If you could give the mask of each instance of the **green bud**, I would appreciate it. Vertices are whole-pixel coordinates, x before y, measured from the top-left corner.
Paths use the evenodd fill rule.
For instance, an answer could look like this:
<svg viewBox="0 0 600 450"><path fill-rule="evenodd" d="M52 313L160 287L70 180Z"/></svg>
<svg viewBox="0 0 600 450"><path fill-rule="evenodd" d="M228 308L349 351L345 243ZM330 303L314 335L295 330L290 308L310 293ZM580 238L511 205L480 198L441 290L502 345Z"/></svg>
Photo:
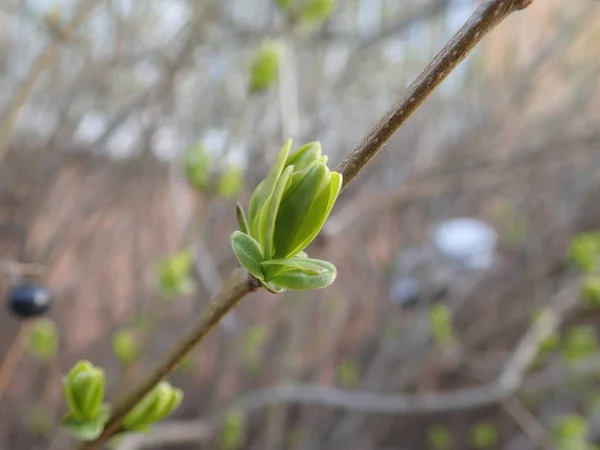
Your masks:
<svg viewBox="0 0 600 450"><path fill-rule="evenodd" d="M290 155L291 140L288 140L281 149L265 179L257 186L250 200L248 220L238 204L237 211L238 220L241 230L234 233L231 238L233 250L241 264L268 289L274 292L281 292L286 289L305 290L320 289L332 283L336 276L335 266L327 262L308 258L304 250L319 233L331 211L341 189L342 175L327 168L327 157L322 155L321 147L318 142L308 143Z"/></svg>
<svg viewBox="0 0 600 450"><path fill-rule="evenodd" d="M598 262L600 258L600 233L583 233L573 238L569 250L571 261L583 272L592 272L598 268Z"/></svg>
<svg viewBox="0 0 600 450"><path fill-rule="evenodd" d="M305 0L299 12L300 20L309 24L318 24L328 19L332 14L336 6L336 0Z"/></svg>
<svg viewBox="0 0 600 450"><path fill-rule="evenodd" d="M127 329L122 329L115 332L112 337L112 345L115 356L125 365L131 364L138 356L138 344L136 335L134 331Z"/></svg>
<svg viewBox="0 0 600 450"><path fill-rule="evenodd" d="M228 199L236 196L242 187L243 183L244 174L242 170L238 167L233 166L229 166L221 175L218 185L218 192L221 197Z"/></svg>
<svg viewBox="0 0 600 450"><path fill-rule="evenodd" d="M262 91L270 87L276 80L278 75L280 55L280 51L279 44L273 41L265 39L252 59L250 66L250 92L254 93Z"/></svg>
<svg viewBox="0 0 600 450"><path fill-rule="evenodd" d="M190 274L193 264L193 255L188 251L182 251L167 258L159 263L159 283L160 289L163 295L168 298L179 295L187 294L193 291L194 284Z"/></svg>
<svg viewBox="0 0 600 450"><path fill-rule="evenodd" d="M584 279L582 283L581 290L583 299L588 306L596 308L600 307L600 276L596 275L594 276L590 276Z"/></svg>
<svg viewBox="0 0 600 450"><path fill-rule="evenodd" d="M63 391L69 410L70 414L77 422L82 423L95 420L101 412L105 386L105 377L104 372L101 368L93 366L90 362L84 360L77 363L67 375L63 381Z"/></svg>
<svg viewBox="0 0 600 450"><path fill-rule="evenodd" d="M188 180L193 187L199 190L203 190L207 188L210 182L211 160L206 148L202 144L197 144L190 147L185 154L184 162L186 173Z"/></svg>
<svg viewBox="0 0 600 450"><path fill-rule="evenodd" d="M33 326L26 342L26 349L35 356L44 361L48 361L53 359L57 355L59 346L59 335L58 330L54 322L48 318L43 318L37 320Z"/></svg>
<svg viewBox="0 0 600 450"><path fill-rule="evenodd" d="M180 404L183 398L183 391L172 387L167 381L161 381L151 392L128 413L123 422L123 427L128 430L135 431L147 431L151 425L165 418L173 412Z"/></svg>

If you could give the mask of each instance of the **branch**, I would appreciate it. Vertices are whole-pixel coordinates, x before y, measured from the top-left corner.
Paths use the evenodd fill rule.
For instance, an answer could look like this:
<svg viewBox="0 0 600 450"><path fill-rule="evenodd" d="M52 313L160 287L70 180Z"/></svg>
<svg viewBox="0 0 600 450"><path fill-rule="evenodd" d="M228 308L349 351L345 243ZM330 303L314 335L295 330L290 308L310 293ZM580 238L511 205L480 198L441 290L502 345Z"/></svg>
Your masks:
<svg viewBox="0 0 600 450"><path fill-rule="evenodd" d="M122 421L129 411L147 395L158 383L172 372L186 355L219 323L221 319L241 301L245 296L259 287L254 280L250 278L244 270L237 269L219 293L210 303L204 313L199 316L178 339L164 357L135 389L117 402L102 434L94 441L82 442L79 448L84 449L92 449L106 443L119 428Z"/></svg>
<svg viewBox="0 0 600 450"><path fill-rule="evenodd" d="M24 105L30 96L39 76L45 69L51 65L58 55L60 51L62 42L59 40L54 40L38 57L33 64L26 79L22 83L13 100L9 106L5 117L0 125L0 162L1 162L8 144L9 138L22 106ZM70 36L102 0L88 0L78 9L62 31L65 36Z"/></svg>
<svg viewBox="0 0 600 450"><path fill-rule="evenodd" d="M344 173L342 190L352 181L394 134L452 71L468 54L482 38L512 13L530 5L534 0L490 0L480 5L470 18L450 41L407 89L399 101L392 106L351 154L340 165L336 171Z"/></svg>
<svg viewBox="0 0 600 450"><path fill-rule="evenodd" d="M344 162L335 170L343 174L343 189L353 180L390 138L456 66L460 63L482 38L486 34L513 12L531 4L533 0L489 0L477 9L466 23L425 69L406 91L403 96L382 118L379 122ZM81 443L78 449L86 450L94 449L107 442L115 432L119 430L120 424L128 412L152 390L158 383L172 372L177 365L244 296L258 288L254 280L246 275L242 278L242 271L238 270L220 293L212 300L207 309L190 327L173 346L165 357L139 385L127 396L116 402L113 412L101 436L95 440ZM316 388L314 401L322 401L326 398L335 405L341 398L336 390ZM361 394L352 394L360 397L350 397L350 404L358 408L363 404ZM463 394L452 402L462 402L468 405L477 400ZM280 394L284 398L297 390L284 387ZM383 395L382 402L393 410L397 405L389 403L389 396ZM426 399L422 405L426 410L429 404Z"/></svg>
<svg viewBox="0 0 600 450"><path fill-rule="evenodd" d="M537 356L541 343L554 332L568 313L576 306L579 299L579 279L565 285L551 300L550 304L526 332L505 364L503 370L495 381L478 386L429 395L418 395L354 391L325 386L303 385L284 385L261 389L245 395L207 419L187 421L173 421L157 425L150 436L133 435L125 438L117 450L137 450L142 448L169 444L204 441L210 439L232 408L249 413L275 404L290 403L301 405L324 406L364 413L407 415L434 413L445 413L488 406L503 402L520 392L538 392L562 383L569 373L543 373L524 384L524 377ZM596 373L600 361L595 356L585 365L567 368L575 374Z"/></svg>

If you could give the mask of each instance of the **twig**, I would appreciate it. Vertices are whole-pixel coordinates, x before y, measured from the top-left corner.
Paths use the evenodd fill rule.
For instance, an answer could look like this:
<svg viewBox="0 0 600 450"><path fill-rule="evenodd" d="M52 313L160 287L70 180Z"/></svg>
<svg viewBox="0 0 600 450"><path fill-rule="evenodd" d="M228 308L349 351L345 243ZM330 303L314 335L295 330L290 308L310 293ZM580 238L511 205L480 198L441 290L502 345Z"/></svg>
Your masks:
<svg viewBox="0 0 600 450"><path fill-rule="evenodd" d="M417 108L465 57L484 36L510 14L531 4L533 0L490 0L480 6L466 23L405 92L403 96L382 118L367 136L337 169L343 176L343 189L350 183ZM259 287L254 280L246 275L244 271L238 270L220 293L212 300L207 309L190 327L175 344L164 358L138 386L128 395L116 402L113 412L101 436L95 440L81 443L79 450L90 450L106 443L119 428L121 422L127 413L152 390L155 385L171 373L177 365L227 313L235 307L243 297ZM317 394L326 396L313 399L321 402L329 398L334 406L340 397L335 391L327 390L322 392L318 390ZM480 396L466 396L462 393L459 398L450 397L451 403L457 402L467 405L481 400ZM351 396L350 403L359 408L363 405L362 399ZM389 396L382 396L383 407L396 408L396 404L389 404ZM431 406L425 398L421 406L426 409Z"/></svg>
<svg viewBox="0 0 600 450"><path fill-rule="evenodd" d="M8 112L0 125L0 163L2 161L8 142L11 133L21 108L29 98L32 91L39 76L45 69L51 65L58 55L60 51L62 43L60 40L53 40L43 52L38 57L33 64L26 79L24 80L8 108ZM102 0L88 0L81 5L67 24L62 31L65 36L70 36L76 29Z"/></svg>
<svg viewBox="0 0 600 450"><path fill-rule="evenodd" d="M107 442L110 438L119 428L121 422L129 411L151 391L158 383L172 372L186 355L218 324L220 320L248 294L258 288L256 281L248 276L243 269L237 269L220 292L210 303L204 313L197 318L172 346L170 350L161 361L157 364L137 387L115 404L112 414L101 436L94 441L84 442L80 445L80 449L93 449Z"/></svg>
<svg viewBox="0 0 600 450"><path fill-rule="evenodd" d="M26 324L21 325L17 335L14 339L5 357L0 366L0 401L14 373L20 362L23 355L23 341L29 329L29 325Z"/></svg>
<svg viewBox="0 0 600 450"><path fill-rule="evenodd" d="M508 360L497 380L478 386L434 394L422 395L379 393L346 390L333 387L306 385L284 385L261 389L242 396L229 406L204 420L178 421L157 425L152 436L132 436L124 440L117 450L134 450L148 446L172 443L195 442L210 439L231 408L249 413L275 404L292 403L300 405L323 406L364 413L403 415L452 412L503 403L519 392L538 392L562 383L568 374L564 372L536 375L527 383L523 383L525 375L538 354L540 343L554 332L564 317L578 302L579 281L575 280L563 287L525 334ZM595 357L586 363L567 369L575 374L596 373L600 359Z"/></svg>
<svg viewBox="0 0 600 450"><path fill-rule="evenodd" d="M400 100L391 107L363 140L348 157L340 165L337 170L344 173L342 190L354 179L391 137L437 87L468 54L482 38L512 13L530 5L533 0L490 0L482 4L450 41L407 89Z"/></svg>

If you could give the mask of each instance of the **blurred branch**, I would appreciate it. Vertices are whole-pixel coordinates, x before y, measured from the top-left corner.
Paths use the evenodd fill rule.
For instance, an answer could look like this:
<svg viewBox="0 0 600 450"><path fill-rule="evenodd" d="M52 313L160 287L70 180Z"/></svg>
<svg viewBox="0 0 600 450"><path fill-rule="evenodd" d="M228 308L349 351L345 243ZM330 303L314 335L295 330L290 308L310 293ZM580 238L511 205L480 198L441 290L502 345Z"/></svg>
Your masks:
<svg viewBox="0 0 600 450"><path fill-rule="evenodd" d="M595 146L600 136L596 129L589 132L566 137L562 135L559 140L550 147L546 142L538 148L523 151L503 163L489 162L480 168L474 168L470 167L466 170L455 171L448 173L417 178L398 188L376 193L372 192L353 199L348 205L329 218L322 231L322 237L329 238L340 234L349 227L357 224L362 217L369 217L368 212L387 210L392 206L424 198L458 189L477 189L505 183L509 177L526 176L530 171L538 168L543 164L555 164L562 161L568 161L585 156L593 156L595 152ZM564 152L564 148L570 148L583 143L581 150L573 150L569 152Z"/></svg>
<svg viewBox="0 0 600 450"><path fill-rule="evenodd" d="M150 447L176 443L197 442L210 439L216 430L225 419L230 408L251 412L274 404L287 403L315 406L320 405L365 413L403 415L438 413L444 413L487 406L503 402L509 399L515 394L528 389L538 391L542 386L534 376L531 383L524 383L526 374L537 356L541 343L555 331L565 315L578 303L579 283L575 280L566 284L550 302L550 304L529 328L505 363L502 371L496 381L479 386L430 395L411 395L388 393L372 393L309 385L286 385L261 389L245 395L233 402L231 406L204 420L186 421L174 421L158 425L150 436L133 436L125 438L117 450L135 450ZM549 379L543 386L545 390L564 382L565 372ZM575 367L572 371L597 370L597 358L585 367Z"/></svg>
<svg viewBox="0 0 600 450"><path fill-rule="evenodd" d="M342 190L354 179L402 125L427 98L435 89L468 54L482 38L513 12L525 8L531 4L533 0L491 0L481 4L465 24L411 85L405 92L401 99L388 110L367 136L341 164L337 170L344 173Z"/></svg>
<svg viewBox="0 0 600 450"><path fill-rule="evenodd" d="M60 51L62 42L58 40L54 40L48 46L38 57L32 66L28 75L21 85L8 108L7 112L0 125L0 162L1 164L13 128L21 108L25 104L32 92L38 78L42 72L54 62ZM99 5L102 0L87 0L79 7L71 19L66 25L63 30L64 36L70 36L76 29L91 13L95 7Z"/></svg>
<svg viewBox="0 0 600 450"><path fill-rule="evenodd" d="M337 169L344 176L343 189L350 183L417 108L467 55L484 36L510 14L531 4L531 0L490 0L478 8L466 23L425 69L407 90L399 101L389 110L361 143ZM78 446L80 450L93 449L107 442L115 432L119 430L120 424L128 412L150 392L154 386L171 373L182 359L198 344L223 317L239 303L244 296L258 288L258 284L242 270L238 269L223 289L210 303L207 310L188 328L160 362L151 371L132 392L116 402L111 416L101 436L93 441L83 442ZM330 401L338 401L339 395L330 392ZM468 396L457 401L472 401ZM502 380L501 388L505 388L506 381ZM350 404L354 404L356 399L350 398ZM319 390L318 394L327 394ZM426 400L424 407L429 404Z"/></svg>

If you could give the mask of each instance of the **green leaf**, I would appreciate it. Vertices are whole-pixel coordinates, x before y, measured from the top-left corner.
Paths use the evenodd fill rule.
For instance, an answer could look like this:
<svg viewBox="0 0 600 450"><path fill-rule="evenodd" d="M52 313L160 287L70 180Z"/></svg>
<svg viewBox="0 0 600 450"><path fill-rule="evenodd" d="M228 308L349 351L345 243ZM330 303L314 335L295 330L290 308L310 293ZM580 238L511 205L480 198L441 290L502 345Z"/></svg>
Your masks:
<svg viewBox="0 0 600 450"><path fill-rule="evenodd" d="M300 171L305 169L316 161L322 161L322 150L320 142L314 141L304 145L290 155L286 162L286 166L293 165L295 171Z"/></svg>
<svg viewBox="0 0 600 450"><path fill-rule="evenodd" d="M275 258L287 258L305 249L294 244L305 240L307 234L311 233L312 227L317 225L308 221L314 218L308 217L308 213L320 192L329 186L329 171L325 165L317 163L302 171L294 173L290 184L281 203L275 230Z"/></svg>
<svg viewBox="0 0 600 450"><path fill-rule="evenodd" d="M266 280L284 289L301 290L314 290L323 288L328 286L334 282L337 274L335 266L327 261L307 258L294 258L266 261L261 263Z"/></svg>
<svg viewBox="0 0 600 450"><path fill-rule="evenodd" d="M231 243L233 251L241 265L253 276L259 279L263 279L264 277L262 271L261 264L263 257L261 248L259 243L250 236L239 231L235 231L231 236Z"/></svg>
<svg viewBox="0 0 600 450"><path fill-rule="evenodd" d="M328 177L329 189L322 189L307 213L303 223L302 228L298 235L298 239L292 245L292 255L298 249L304 249L314 240L323 227L332 209L341 189L342 179L342 175L336 172L330 172Z"/></svg>
<svg viewBox="0 0 600 450"><path fill-rule="evenodd" d="M63 419L62 426L72 435L78 439L84 441L90 441L95 439L100 436L109 417L109 409L107 405L104 405L98 416L93 420L82 422L77 421L73 415L69 414Z"/></svg>
<svg viewBox="0 0 600 450"><path fill-rule="evenodd" d="M247 220L243 209L240 203L236 204L236 213L239 227L241 232L247 234L249 234L249 228Z"/></svg>
<svg viewBox="0 0 600 450"><path fill-rule="evenodd" d="M261 210L264 204L273 191L277 182L285 167L285 163L289 154L292 143L291 139L288 139L280 150L273 163L266 177L258 186L255 190L250 200L249 209L249 222L252 237L258 240L257 234L258 218Z"/></svg>
<svg viewBox="0 0 600 450"><path fill-rule="evenodd" d="M265 259L270 259L273 255L273 243L277 214L284 194L289 184L293 170L293 166L288 166L283 172L279 178L273 192L263 207L259 221L259 236L263 237L264 242L258 241L264 248L263 255Z"/></svg>

